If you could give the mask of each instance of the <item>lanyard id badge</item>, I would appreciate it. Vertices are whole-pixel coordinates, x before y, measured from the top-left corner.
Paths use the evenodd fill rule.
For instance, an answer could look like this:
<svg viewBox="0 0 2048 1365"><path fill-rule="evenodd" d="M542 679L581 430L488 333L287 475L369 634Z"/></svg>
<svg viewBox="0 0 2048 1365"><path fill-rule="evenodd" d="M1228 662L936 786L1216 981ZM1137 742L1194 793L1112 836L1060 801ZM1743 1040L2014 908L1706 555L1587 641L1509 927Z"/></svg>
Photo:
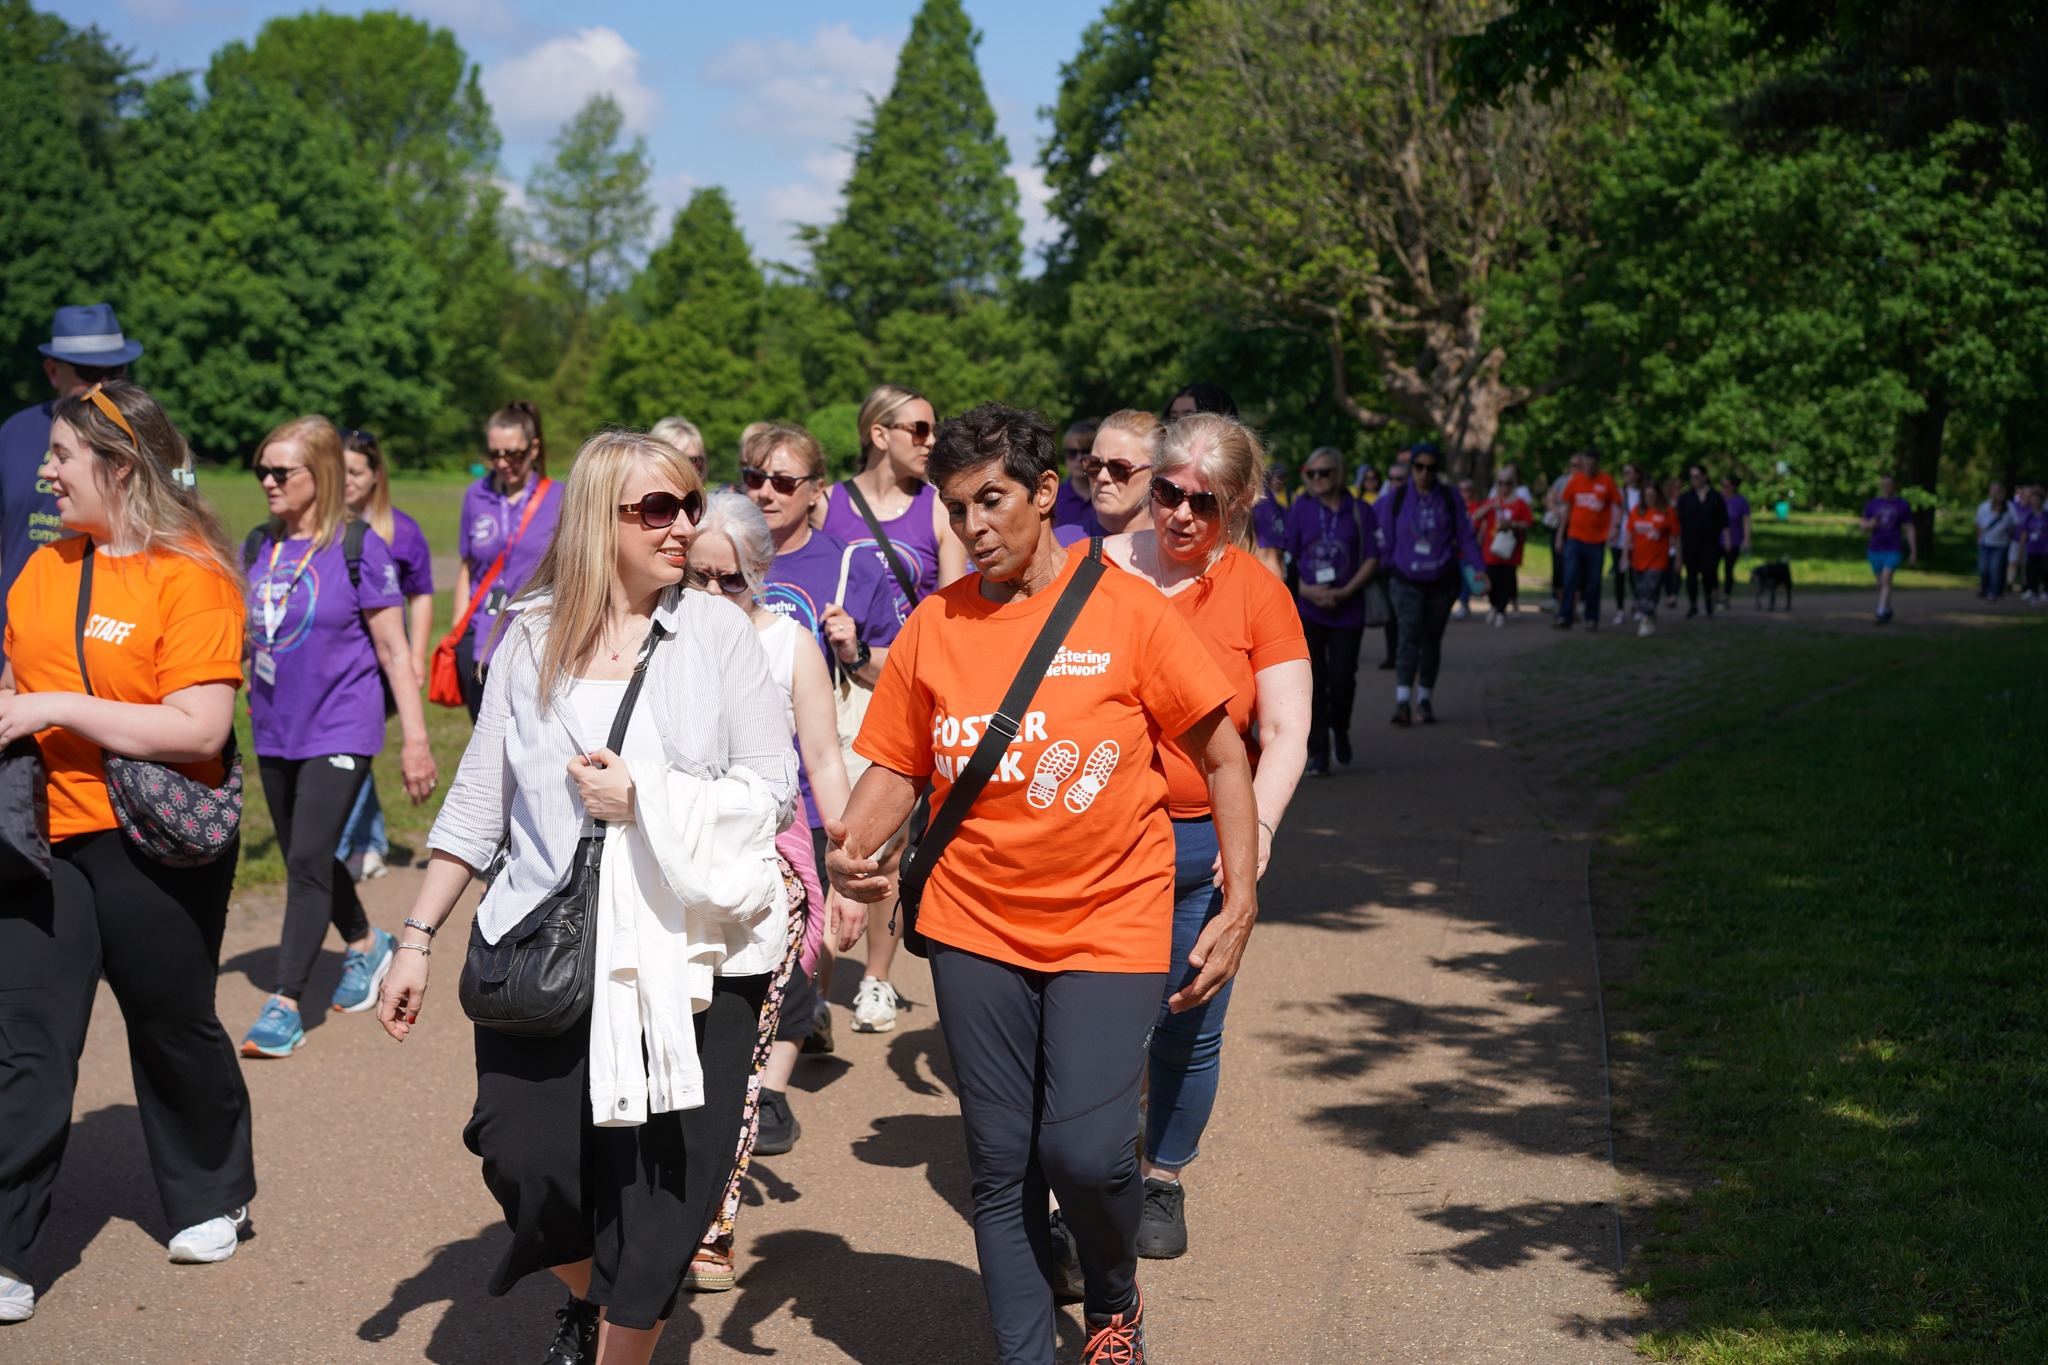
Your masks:
<svg viewBox="0 0 2048 1365"><path fill-rule="evenodd" d="M275 685L277 671L275 653L276 637L285 615L290 597L297 583L306 570L317 547L317 542L312 544L294 567L290 576L281 587L276 581L275 574L283 546L281 542L273 542L271 555L259 592L264 638L263 646L254 651L253 668L258 681L266 685Z"/></svg>

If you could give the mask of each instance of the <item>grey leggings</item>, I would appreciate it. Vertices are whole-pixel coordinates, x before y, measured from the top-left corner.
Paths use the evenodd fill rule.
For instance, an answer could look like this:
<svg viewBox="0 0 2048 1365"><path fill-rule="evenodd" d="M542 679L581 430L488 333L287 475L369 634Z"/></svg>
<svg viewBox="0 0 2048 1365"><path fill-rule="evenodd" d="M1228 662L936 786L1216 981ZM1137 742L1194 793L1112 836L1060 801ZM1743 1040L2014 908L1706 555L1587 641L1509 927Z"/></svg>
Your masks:
<svg viewBox="0 0 2048 1365"><path fill-rule="evenodd" d="M1136 1296L1136 1239L1143 1197L1136 1150L1139 1084L1167 973L1043 972L1015 967L932 941L930 961L940 1022L958 1081L971 1172L975 1241L1002 1365L1053 1365L1055 1344L1047 1190L1057 1194L1065 1220L1075 1235L1086 1283L1086 1311L1105 1315L1128 1310ZM1161 901L1162 931L1171 908Z"/></svg>

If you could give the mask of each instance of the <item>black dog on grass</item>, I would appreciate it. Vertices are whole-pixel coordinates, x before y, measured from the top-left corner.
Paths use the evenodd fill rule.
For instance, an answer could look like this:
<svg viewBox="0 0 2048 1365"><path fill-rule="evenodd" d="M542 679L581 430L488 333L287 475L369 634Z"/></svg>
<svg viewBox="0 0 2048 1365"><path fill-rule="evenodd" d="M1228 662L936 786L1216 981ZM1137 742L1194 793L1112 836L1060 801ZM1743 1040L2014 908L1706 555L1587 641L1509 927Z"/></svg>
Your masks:
<svg viewBox="0 0 2048 1365"><path fill-rule="evenodd" d="M1766 609L1764 601L1767 591L1770 599L1769 609L1775 610L1777 594L1782 587L1786 598L1785 610L1792 610L1793 588L1793 577L1787 561L1780 560L1761 564L1751 570L1750 579L1756 594L1757 609Z"/></svg>

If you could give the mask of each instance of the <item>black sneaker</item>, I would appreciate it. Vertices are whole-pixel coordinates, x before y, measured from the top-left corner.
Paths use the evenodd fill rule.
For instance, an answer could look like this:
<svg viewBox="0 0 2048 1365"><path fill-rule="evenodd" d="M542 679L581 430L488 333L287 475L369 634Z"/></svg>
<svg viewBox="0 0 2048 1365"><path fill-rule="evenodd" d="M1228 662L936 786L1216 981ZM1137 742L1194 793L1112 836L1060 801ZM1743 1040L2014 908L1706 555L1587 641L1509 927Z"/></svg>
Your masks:
<svg viewBox="0 0 2048 1365"><path fill-rule="evenodd" d="M1052 1244L1052 1291L1056 1303L1077 1303L1085 1299L1085 1279L1080 1265L1077 1240L1058 1209L1050 1213L1050 1232Z"/></svg>
<svg viewBox="0 0 2048 1365"><path fill-rule="evenodd" d="M1329 759L1325 756L1312 755L1306 760L1304 775L1311 777L1320 777L1327 776L1329 772Z"/></svg>
<svg viewBox="0 0 2048 1365"><path fill-rule="evenodd" d="M792 1150L801 1134L801 1124L793 1117L785 1092L765 1088L761 1090L757 1137L754 1151L756 1155L769 1156L785 1154Z"/></svg>
<svg viewBox="0 0 2048 1365"><path fill-rule="evenodd" d="M1376 664L1376 668L1381 671L1390 671L1396 668L1396 659L1389 657Z"/></svg>
<svg viewBox="0 0 2048 1365"><path fill-rule="evenodd" d="M1421 724L1436 724L1436 718L1431 700L1423 699L1417 703L1417 713Z"/></svg>
<svg viewBox="0 0 2048 1365"><path fill-rule="evenodd" d="M558 1331L541 1365L594 1365L599 1324L599 1305L571 1295L563 1308L557 1309Z"/></svg>
<svg viewBox="0 0 2048 1365"><path fill-rule="evenodd" d="M1144 1182L1143 1204L1136 1243L1138 1256L1148 1259L1174 1259L1186 1253L1188 1239L1184 1213L1185 1191L1179 1183L1146 1178Z"/></svg>
<svg viewBox="0 0 2048 1365"><path fill-rule="evenodd" d="M832 1020L829 1004L821 999L813 1018L812 1030L803 1040L800 1046L800 1054L832 1054L835 1050Z"/></svg>
<svg viewBox="0 0 2048 1365"><path fill-rule="evenodd" d="M1410 726L1413 721L1413 713L1409 702L1403 701L1398 703L1390 719L1391 724L1404 728Z"/></svg>
<svg viewBox="0 0 2048 1365"><path fill-rule="evenodd" d="M1333 739L1333 751L1336 761L1341 765L1349 765L1353 760L1353 750L1348 734L1334 734Z"/></svg>

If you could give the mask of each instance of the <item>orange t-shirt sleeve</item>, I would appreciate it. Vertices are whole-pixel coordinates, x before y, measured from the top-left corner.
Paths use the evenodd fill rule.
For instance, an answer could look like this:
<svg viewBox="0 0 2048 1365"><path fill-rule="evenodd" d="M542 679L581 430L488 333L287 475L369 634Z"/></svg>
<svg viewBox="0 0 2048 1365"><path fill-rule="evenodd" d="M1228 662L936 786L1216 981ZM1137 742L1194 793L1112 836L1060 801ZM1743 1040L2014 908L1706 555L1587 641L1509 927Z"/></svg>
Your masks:
<svg viewBox="0 0 2048 1365"><path fill-rule="evenodd" d="M1136 696L1163 736L1173 738L1183 735L1192 725L1230 700L1234 691L1205 648L1162 596L1158 598L1149 630L1144 632L1134 675Z"/></svg>
<svg viewBox="0 0 2048 1365"><path fill-rule="evenodd" d="M1281 663L1309 658L1303 627L1291 595L1282 581L1259 565L1259 574L1245 576L1250 584L1248 605L1252 636L1249 662L1254 673Z"/></svg>
<svg viewBox="0 0 2048 1365"><path fill-rule="evenodd" d="M933 711L932 693L916 680L918 644L929 609L921 603L892 644L853 746L855 753L883 767L916 779L929 776L934 770L930 722ZM937 595L926 599L930 611L944 609Z"/></svg>
<svg viewBox="0 0 2048 1365"><path fill-rule="evenodd" d="M195 561L178 557L165 560L170 572L160 594L161 618L165 624L156 652L156 685L160 695L203 684L230 683L239 689L243 681L241 666L246 630L246 607L236 585Z"/></svg>

